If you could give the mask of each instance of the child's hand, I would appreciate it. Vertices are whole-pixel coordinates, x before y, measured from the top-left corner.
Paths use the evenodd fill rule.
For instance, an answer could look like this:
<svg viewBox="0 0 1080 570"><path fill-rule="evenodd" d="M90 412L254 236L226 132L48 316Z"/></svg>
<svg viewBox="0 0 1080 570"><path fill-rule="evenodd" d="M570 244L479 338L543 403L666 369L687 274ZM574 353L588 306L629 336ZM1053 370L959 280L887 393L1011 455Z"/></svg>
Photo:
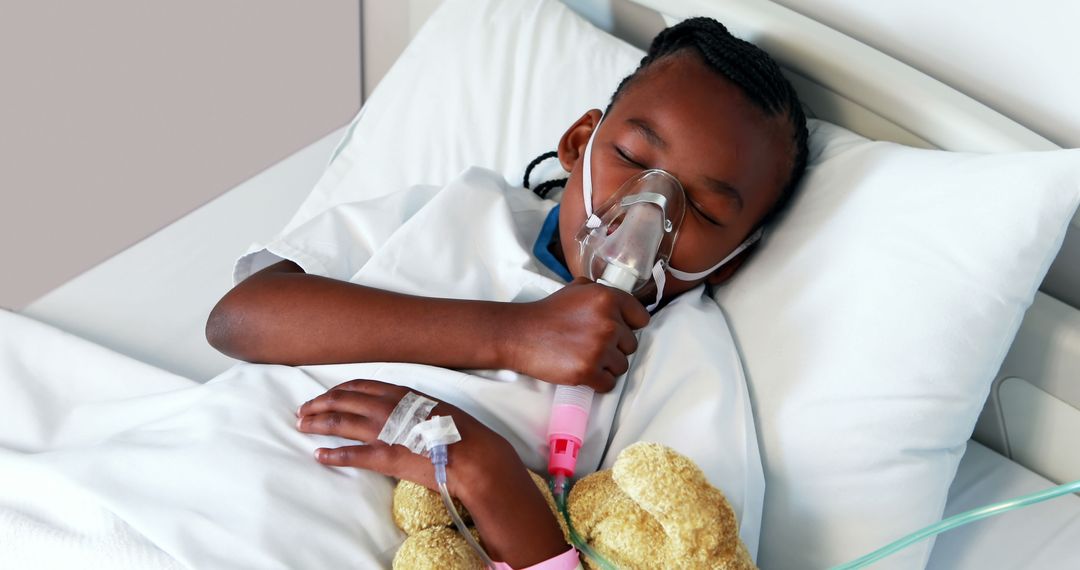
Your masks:
<svg viewBox="0 0 1080 570"><path fill-rule="evenodd" d="M376 438L390 414L410 388L369 380L353 380L339 385L304 404L298 410L297 428L300 432L338 436L359 441L366 444L329 449L325 448L316 449L316 459L327 465L356 467L375 471L395 478L410 480L437 491L431 460L400 445L388 445ZM473 482L506 469L522 465L514 450L506 440L469 415L446 403L439 402L430 415L452 416L463 441L450 445L450 462L447 468L450 492L464 502L469 496L471 488L462 485L466 482Z"/></svg>
<svg viewBox="0 0 1080 570"><path fill-rule="evenodd" d="M638 343L633 331L648 325L650 316L638 300L628 293L579 277L562 289L542 300L519 305L517 318L512 324L521 334L509 335L512 369L550 383L570 385L587 385L600 392L607 392L614 388L617 377L626 372L629 366L628 356L636 350Z"/></svg>
<svg viewBox="0 0 1080 570"><path fill-rule="evenodd" d="M568 549L559 526L520 459L507 441L471 416L451 405L439 401L431 415L452 416L462 439L448 447L447 479L450 492L459 499L469 512L489 552L495 560L503 560L515 567L525 567L562 553ZM298 410L297 428L302 432L338 436L356 440L368 444L316 450L316 459L326 465L356 467L415 482L437 490L431 461L401 445L387 445L376 438L389 416L409 388L370 380L352 380L338 386L302 405Z"/></svg>

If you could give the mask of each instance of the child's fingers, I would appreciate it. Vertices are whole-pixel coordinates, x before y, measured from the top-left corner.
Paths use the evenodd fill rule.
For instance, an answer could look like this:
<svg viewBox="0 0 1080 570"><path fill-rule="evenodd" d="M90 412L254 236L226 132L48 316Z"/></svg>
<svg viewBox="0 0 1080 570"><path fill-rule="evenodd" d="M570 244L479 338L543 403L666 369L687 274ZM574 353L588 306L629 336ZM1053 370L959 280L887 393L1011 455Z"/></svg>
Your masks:
<svg viewBox="0 0 1080 570"><path fill-rule="evenodd" d="M434 485L433 470L429 459L413 453L405 446L395 445L391 446L377 442L370 445L361 445L336 448L320 448L315 450L315 458L324 465L350 467L375 471L384 475L416 482L430 487Z"/></svg>
<svg viewBox="0 0 1080 570"><path fill-rule="evenodd" d="M396 401L362 392L348 389L343 389L339 386L315 398L300 406L297 413L300 417L317 414L337 412L348 413L372 418L377 421L385 421L396 405Z"/></svg>
<svg viewBox="0 0 1080 570"><path fill-rule="evenodd" d="M647 310L642 306L641 302L629 294L618 295L621 315L626 324L635 330L643 328L650 322L650 316Z"/></svg>
<svg viewBox="0 0 1080 570"><path fill-rule="evenodd" d="M621 375L627 371L629 367L628 357L620 351L614 350L609 350L606 354L604 360L601 364L604 369L616 377Z"/></svg>
<svg viewBox="0 0 1080 570"><path fill-rule="evenodd" d="M617 341L617 348L625 355L633 354L637 349L638 345L638 339L630 329L622 328L620 326L619 335Z"/></svg>
<svg viewBox="0 0 1080 570"><path fill-rule="evenodd" d="M297 420L297 430L306 433L338 436L358 441L367 442L376 441L384 423L384 421L357 414L337 412L329 412L320 414L304 415Z"/></svg>
<svg viewBox="0 0 1080 570"><path fill-rule="evenodd" d="M603 393L609 392L615 387L616 377L610 370L602 368L596 371L593 375L592 381L588 385L593 388L596 392Z"/></svg>
<svg viewBox="0 0 1080 570"><path fill-rule="evenodd" d="M335 386L334 389L339 389L358 392L368 394L374 396L383 396L388 394L401 392L402 388L401 386L368 379L354 379Z"/></svg>

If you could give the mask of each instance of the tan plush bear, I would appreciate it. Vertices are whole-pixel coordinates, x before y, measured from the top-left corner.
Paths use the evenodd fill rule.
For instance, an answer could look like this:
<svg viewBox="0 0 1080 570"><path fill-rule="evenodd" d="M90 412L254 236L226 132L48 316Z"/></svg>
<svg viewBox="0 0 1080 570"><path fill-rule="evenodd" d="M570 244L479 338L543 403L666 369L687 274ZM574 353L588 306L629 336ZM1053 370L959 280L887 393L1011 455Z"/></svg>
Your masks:
<svg viewBox="0 0 1080 570"><path fill-rule="evenodd" d="M721 569L749 569L756 568L738 533L738 525L734 512L721 491L710 485L702 472L691 460L664 446L652 443L637 443L623 450L619 455L613 468L586 476L573 486L568 499L568 511L573 527L594 550L620 569L653 568ZM600 568L587 559L586 567Z"/></svg>
<svg viewBox="0 0 1080 570"><path fill-rule="evenodd" d="M393 516L395 522L408 536L396 554L393 563L393 570L470 570L483 568L482 561L458 532L438 493L418 484L402 480L395 489L393 499ZM564 535L569 542L568 530L564 520L559 514L547 484L539 475L529 472L534 482L541 490L553 514L557 518ZM466 524L470 522L468 513L455 498L454 504ZM482 542L475 528L470 527L471 532L478 542Z"/></svg>
<svg viewBox="0 0 1080 570"><path fill-rule="evenodd" d="M738 525L733 511L722 493L708 483L700 469L689 459L662 445L649 443L638 443L623 450L612 469L591 474L574 484L568 499L568 512L574 528L590 547L619 569L681 568L739 570L756 568L738 534ZM396 555L393 565L394 569L480 569L481 563L462 537L456 533L438 495L418 485L402 481L394 492L394 520L409 536ZM554 513L556 509L546 484L538 475L532 474L534 480L544 493ZM602 567L584 556L585 566L595 569ZM559 516L565 534L567 528Z"/></svg>

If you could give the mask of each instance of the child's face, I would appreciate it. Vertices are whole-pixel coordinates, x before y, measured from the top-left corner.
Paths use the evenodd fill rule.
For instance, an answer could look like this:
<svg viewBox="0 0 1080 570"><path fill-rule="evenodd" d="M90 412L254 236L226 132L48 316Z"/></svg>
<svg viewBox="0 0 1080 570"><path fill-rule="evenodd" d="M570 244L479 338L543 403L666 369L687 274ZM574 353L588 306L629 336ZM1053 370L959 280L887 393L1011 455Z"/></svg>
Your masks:
<svg viewBox="0 0 1080 570"><path fill-rule="evenodd" d="M674 268L687 272L700 272L718 263L747 237L775 203L789 174L793 154L790 129L785 116L768 117L733 84L708 68L695 52L681 52L656 61L626 87L603 121L592 146L593 208L603 204L625 181L646 168L664 169L679 179L686 192L687 208L670 261ZM578 244L574 238L586 218L582 195L582 169L585 147L602 113L595 109L586 113L565 132L557 148L561 164L571 173L562 198L559 217L560 240L567 267L575 277L583 275ZM669 276L663 297L672 298L702 281L685 282ZM706 279L717 284L730 276L741 261L742 254Z"/></svg>

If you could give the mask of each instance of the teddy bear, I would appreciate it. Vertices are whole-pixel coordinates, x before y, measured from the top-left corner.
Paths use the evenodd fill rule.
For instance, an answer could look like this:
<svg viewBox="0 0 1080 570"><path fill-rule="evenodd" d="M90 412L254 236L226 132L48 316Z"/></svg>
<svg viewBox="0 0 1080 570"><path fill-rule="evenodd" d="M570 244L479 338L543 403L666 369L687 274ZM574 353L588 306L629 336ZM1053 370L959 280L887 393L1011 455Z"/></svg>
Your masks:
<svg viewBox="0 0 1080 570"><path fill-rule="evenodd" d="M559 513L546 482L539 475L531 474L569 539L571 527L592 550L618 569L668 568L742 570L756 568L739 535L735 514L722 492L709 484L703 473L691 460L660 444L641 442L626 448L619 455L612 469L597 472L580 479L570 490L566 509L571 523L569 528ZM394 558L393 569L481 569L481 561L454 528L438 494L417 484L401 480L394 492L393 513L395 522L408 536ZM593 570L604 567L595 560L582 555L584 565ZM465 520L468 516L460 504L455 504Z"/></svg>

